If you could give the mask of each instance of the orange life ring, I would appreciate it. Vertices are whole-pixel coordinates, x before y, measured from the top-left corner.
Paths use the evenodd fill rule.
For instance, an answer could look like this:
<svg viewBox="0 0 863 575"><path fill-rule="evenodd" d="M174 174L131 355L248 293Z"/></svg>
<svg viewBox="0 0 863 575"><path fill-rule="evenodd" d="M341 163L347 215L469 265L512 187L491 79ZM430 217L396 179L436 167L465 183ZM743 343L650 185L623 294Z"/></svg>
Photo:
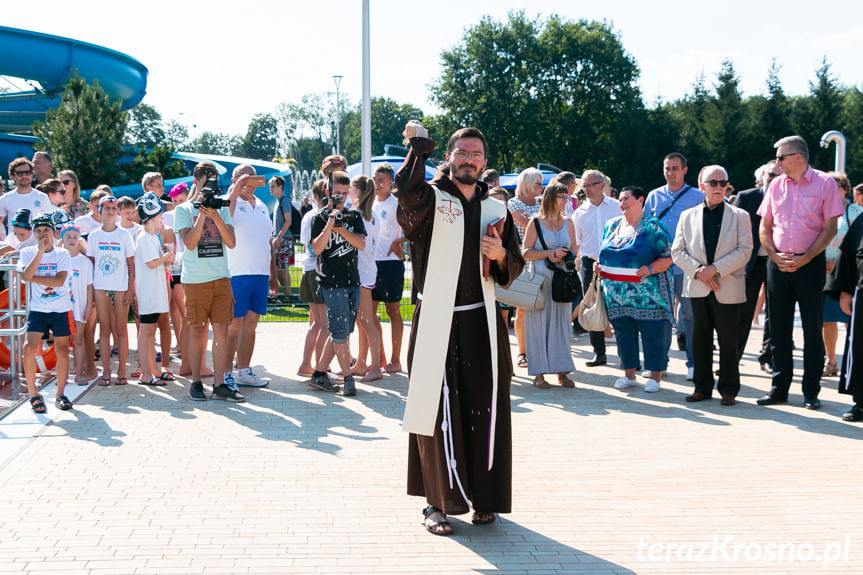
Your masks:
<svg viewBox="0 0 863 575"><path fill-rule="evenodd" d="M37 373L45 373L52 370L56 367L57 359L55 350L53 345L46 349L41 354L36 356ZM4 343L0 340L0 367L7 370L11 365L11 353ZM4 308L8 308L8 289L0 292L0 311ZM26 287L23 283L21 286L21 300L23 301L26 297ZM9 325L8 320L0 322L0 328L6 329Z"/></svg>

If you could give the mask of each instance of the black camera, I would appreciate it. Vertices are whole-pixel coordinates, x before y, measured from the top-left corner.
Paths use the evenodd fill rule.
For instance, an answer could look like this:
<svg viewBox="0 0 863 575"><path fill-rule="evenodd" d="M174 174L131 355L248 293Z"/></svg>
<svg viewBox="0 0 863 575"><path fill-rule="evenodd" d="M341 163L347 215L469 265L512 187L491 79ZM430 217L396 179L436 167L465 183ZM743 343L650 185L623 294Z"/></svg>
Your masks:
<svg viewBox="0 0 863 575"><path fill-rule="evenodd" d="M223 207L227 207L231 204L228 199L216 197L221 193L221 189L218 177L210 177L201 189L202 196L202 200L198 202L193 202L193 206L196 208L203 206L212 209L219 209Z"/></svg>
<svg viewBox="0 0 863 575"><path fill-rule="evenodd" d="M343 215L341 211L334 210L330 212L330 216L334 219L333 227L343 227Z"/></svg>
<svg viewBox="0 0 863 575"><path fill-rule="evenodd" d="M571 271L575 269L575 263L576 255L570 250L568 248L566 253L563 257L563 261L566 269Z"/></svg>

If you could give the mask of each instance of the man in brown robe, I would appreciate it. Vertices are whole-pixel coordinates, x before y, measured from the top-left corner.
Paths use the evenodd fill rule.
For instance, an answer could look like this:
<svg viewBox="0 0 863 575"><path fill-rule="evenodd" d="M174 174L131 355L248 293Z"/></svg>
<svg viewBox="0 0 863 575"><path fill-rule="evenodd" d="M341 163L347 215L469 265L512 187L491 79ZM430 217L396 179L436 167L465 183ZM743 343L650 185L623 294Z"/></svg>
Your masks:
<svg viewBox="0 0 863 575"><path fill-rule="evenodd" d="M509 513L511 508L511 466L512 450L509 391L512 369L508 332L499 315L495 314L498 364L497 413L494 433L493 466L488 470L490 440L491 404L493 394L490 341L485 309L474 305L483 301L482 279L479 267L480 253L492 260L491 275L497 284L507 286L522 271L524 264L511 216L506 212L503 230L498 237L486 235L480 229L481 202L497 200L489 198L487 184L477 180L486 166L487 145L483 134L475 128L464 128L455 132L448 143L445 166L429 184L425 180L425 161L432 153L434 145L421 125L413 121L406 126L405 135L410 141L410 149L404 164L395 177L394 195L399 201L398 221L410 243L414 288L419 294L423 294L432 235L436 198L432 185L460 200L464 214L464 244L458 269L458 284L446 358L442 403L449 403L451 436L442 430L444 407L439 404L427 406L438 413L433 437L410 434L408 462L408 494L425 497L429 505L424 511L426 529L435 534L448 535L453 531L446 514L463 514L474 508L473 523L482 524L494 521L496 512ZM422 301L419 301L414 314L408 352L408 368L410 372L415 352L417 329L422 319ZM460 305L474 308L459 310Z"/></svg>

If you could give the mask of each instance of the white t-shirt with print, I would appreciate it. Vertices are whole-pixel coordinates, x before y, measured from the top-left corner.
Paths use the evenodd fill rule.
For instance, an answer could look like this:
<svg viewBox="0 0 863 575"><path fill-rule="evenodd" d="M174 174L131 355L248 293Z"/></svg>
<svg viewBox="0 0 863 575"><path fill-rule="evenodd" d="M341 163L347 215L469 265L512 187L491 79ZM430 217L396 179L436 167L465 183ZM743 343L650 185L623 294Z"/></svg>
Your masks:
<svg viewBox="0 0 863 575"><path fill-rule="evenodd" d="M161 265L152 269L147 263L162 257L163 253L160 240L157 235L142 231L138 237L135 256L135 281L136 295L138 302L138 309L140 314L169 313L169 300L168 287L165 266Z"/></svg>
<svg viewBox="0 0 863 575"><path fill-rule="evenodd" d="M31 282L31 294L30 307L31 311L47 313L62 313L70 311L72 307L68 281L64 281L61 286L53 287L43 285L35 282ZM67 272L67 277L72 274L71 256L65 248L54 247L51 251L42 254L35 277L52 277L57 275L61 272ZM22 250L17 266L18 272L23 272L34 259L38 251L38 246L30 246Z"/></svg>
<svg viewBox="0 0 863 575"><path fill-rule="evenodd" d="M72 309L74 318L76 322L83 323L87 321L87 317L90 306L87 297L88 286L93 284L93 263L84 253L79 253L75 256L71 257L72 269L73 271L69 280L72 303Z"/></svg>
<svg viewBox="0 0 863 575"><path fill-rule="evenodd" d="M5 227L11 231L11 221L19 209L26 209L30 210L30 219L31 221L39 215L53 210L54 208L46 194L31 187L31 191L26 194L19 194L16 188L0 196L0 217L5 218Z"/></svg>
<svg viewBox="0 0 863 575"><path fill-rule="evenodd" d="M397 221L397 215L398 201L392 194L386 200L380 201L376 198L373 203L372 210L376 217L378 226L378 234L375 253L375 259L379 261L386 260L399 260L404 259L397 255L389 252L393 241L402 236L402 230Z"/></svg>
<svg viewBox="0 0 863 575"><path fill-rule="evenodd" d="M129 233L118 226L110 232L100 228L90 233L87 240L87 255L94 259L94 289L109 291L125 291L129 289L127 258L135 256L135 250L132 238Z"/></svg>
<svg viewBox="0 0 863 575"><path fill-rule="evenodd" d="M268 209L264 203L256 199L254 205L238 196L232 217L236 243L234 248L227 249L228 266L231 276L258 275L264 275L269 276L271 256L270 251L272 232L272 223Z"/></svg>
<svg viewBox="0 0 863 575"><path fill-rule="evenodd" d="M121 225L117 226L126 231L131 235L133 241L133 245L137 243L137 236L142 229L141 225L133 222L133 226L127 228Z"/></svg>

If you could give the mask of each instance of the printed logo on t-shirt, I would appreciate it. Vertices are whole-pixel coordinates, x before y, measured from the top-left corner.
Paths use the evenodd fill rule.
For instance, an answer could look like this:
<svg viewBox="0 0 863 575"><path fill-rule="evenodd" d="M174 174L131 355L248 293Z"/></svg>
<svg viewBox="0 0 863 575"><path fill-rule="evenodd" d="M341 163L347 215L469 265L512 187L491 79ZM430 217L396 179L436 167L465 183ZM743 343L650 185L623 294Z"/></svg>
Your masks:
<svg viewBox="0 0 863 575"><path fill-rule="evenodd" d="M122 244L118 242L107 242L99 241L97 247L99 252L98 263L98 268L103 276L109 276L115 274L120 267L121 260L111 252L118 252L122 251Z"/></svg>
<svg viewBox="0 0 863 575"><path fill-rule="evenodd" d="M39 277L51 277L57 275L57 263L40 263L38 266L36 276ZM40 296L41 300L52 300L61 297L60 295L55 292L53 287L49 286L43 286L43 290Z"/></svg>
<svg viewBox="0 0 863 575"><path fill-rule="evenodd" d="M212 258L223 257L224 253L222 240L215 222L206 217L203 227L200 239L197 246L197 252L198 258Z"/></svg>
<svg viewBox="0 0 863 575"><path fill-rule="evenodd" d="M34 201L35 208L36 207L41 207L40 199L39 201L38 199Z"/></svg>

